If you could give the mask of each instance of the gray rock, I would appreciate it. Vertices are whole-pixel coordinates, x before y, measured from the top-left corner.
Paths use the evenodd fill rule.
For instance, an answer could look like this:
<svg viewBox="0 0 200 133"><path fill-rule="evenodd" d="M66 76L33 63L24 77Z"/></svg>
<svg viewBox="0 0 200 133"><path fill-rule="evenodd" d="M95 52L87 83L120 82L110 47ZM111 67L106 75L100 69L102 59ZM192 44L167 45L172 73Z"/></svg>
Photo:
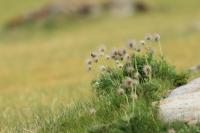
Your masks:
<svg viewBox="0 0 200 133"><path fill-rule="evenodd" d="M160 116L163 121L168 122L176 121L177 120L185 122L198 121L199 121L200 115L200 78L199 78L192 81L186 85L179 87L172 91L170 95L165 99L160 101Z"/></svg>

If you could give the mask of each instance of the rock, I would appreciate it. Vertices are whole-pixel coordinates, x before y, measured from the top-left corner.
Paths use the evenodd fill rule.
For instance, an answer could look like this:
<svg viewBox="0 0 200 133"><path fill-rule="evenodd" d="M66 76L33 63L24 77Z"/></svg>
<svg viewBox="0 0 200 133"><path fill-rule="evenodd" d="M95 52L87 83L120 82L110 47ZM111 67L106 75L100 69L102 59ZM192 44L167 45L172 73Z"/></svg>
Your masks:
<svg viewBox="0 0 200 133"><path fill-rule="evenodd" d="M200 78L199 78L192 81L186 85L179 87L172 91L170 95L167 98L160 101L160 116L163 121L168 122L172 122L177 120L189 123L196 123L199 121L200 115Z"/></svg>

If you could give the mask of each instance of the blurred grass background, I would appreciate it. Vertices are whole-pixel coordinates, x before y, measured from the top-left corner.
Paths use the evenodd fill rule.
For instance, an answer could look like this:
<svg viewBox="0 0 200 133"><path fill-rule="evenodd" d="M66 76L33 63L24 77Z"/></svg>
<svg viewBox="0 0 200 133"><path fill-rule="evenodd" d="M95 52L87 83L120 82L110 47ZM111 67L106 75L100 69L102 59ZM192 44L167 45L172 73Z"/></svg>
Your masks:
<svg viewBox="0 0 200 133"><path fill-rule="evenodd" d="M79 99L85 99L92 95L90 88L90 82L94 75L88 74L85 70L84 62L91 50L97 49L99 44L105 43L109 48L113 46L121 46L126 44L127 40L131 38L142 39L146 33L152 33L156 32L161 34L164 51L165 55L169 62L176 66L178 70L183 70L200 63L200 56L199 52L200 48L200 0L194 0L187 1L179 0L155 0L151 1L146 0L146 2L151 4L155 9L147 13L137 13L130 17L113 17L106 15L93 19L85 19L74 22L67 21L63 23L60 22L52 31L47 28L37 27L36 29L27 27L21 29L15 30L8 34L0 33L0 122L0 130L7 131L11 126L16 127L18 121L26 122L33 121L36 113L43 114L47 110L55 110L58 114L57 108L63 105L65 106ZM38 8L50 1L46 0L0 0L0 26L2 27L7 21L13 17Z"/></svg>

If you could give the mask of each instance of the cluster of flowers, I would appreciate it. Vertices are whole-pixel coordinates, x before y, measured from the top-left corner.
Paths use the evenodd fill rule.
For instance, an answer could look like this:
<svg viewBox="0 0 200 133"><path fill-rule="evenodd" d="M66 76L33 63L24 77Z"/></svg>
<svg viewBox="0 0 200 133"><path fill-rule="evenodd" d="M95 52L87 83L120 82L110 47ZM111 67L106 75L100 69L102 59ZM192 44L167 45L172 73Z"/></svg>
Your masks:
<svg viewBox="0 0 200 133"><path fill-rule="evenodd" d="M139 54L143 52L154 52L154 48L153 50L151 46L150 48L151 43L155 42L159 44L160 52L161 57L162 55L162 50L160 42L160 35L158 34L147 34L144 38L144 39L139 41L133 40L129 40L125 48L113 48L110 52L106 53L106 48L105 46L101 47L95 52L91 52L90 57L86 62L87 70L90 71L93 69L94 64L98 63L101 58L108 61L114 62L115 67L119 69L123 69L125 65L126 67L126 71L130 73L134 73L134 76L128 77L125 78L117 91L117 95L119 95L120 96L125 94L125 88L137 88L135 87L139 84L139 80L140 74L137 69L137 65L133 67L132 65L129 65L133 59L132 57L137 54ZM152 68L151 67L148 63L148 62L145 63L147 64L143 66L143 71L144 73L147 77L151 75ZM107 72L109 67L106 65L101 65L100 68L100 72L102 73ZM137 99L136 90L133 92L132 90L131 96L133 99ZM110 63L105 63L108 64ZM93 112L95 111L90 111Z"/></svg>
<svg viewBox="0 0 200 133"><path fill-rule="evenodd" d="M122 48L116 49L118 48L113 48L109 54L106 54L106 47L104 46L100 48L99 48L97 52L91 52L90 57L86 62L88 72L89 71L91 71L93 67L92 68L93 64L98 63L101 57L104 57L104 59L109 60L114 60L117 67L118 68L123 68L123 64L122 62L126 63L125 64L130 62L131 58L131 54L132 56L135 51L135 53L139 52L138 53L142 51L142 49L148 50L148 52L154 52L154 50L153 49L149 47L149 44L154 41L154 42L158 42L161 50L161 56L162 54L162 50L160 44L160 35L158 34L147 34L144 38L144 39L139 41L133 40L129 40L126 48ZM106 67L104 65L100 66L100 68L101 73L106 71ZM146 66L144 67L145 73L149 73L148 71L150 67L151 66Z"/></svg>

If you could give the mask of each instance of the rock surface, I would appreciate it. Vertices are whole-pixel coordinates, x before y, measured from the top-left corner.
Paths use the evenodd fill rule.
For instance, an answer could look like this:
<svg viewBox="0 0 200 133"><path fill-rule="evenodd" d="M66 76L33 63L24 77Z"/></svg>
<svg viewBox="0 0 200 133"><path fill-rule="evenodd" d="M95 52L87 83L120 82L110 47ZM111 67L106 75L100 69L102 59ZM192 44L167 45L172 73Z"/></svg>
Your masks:
<svg viewBox="0 0 200 133"><path fill-rule="evenodd" d="M170 122L178 120L180 121L187 122L191 122L195 121L195 122L199 121L200 115L200 78L199 78L192 81L186 85L179 87L172 91L170 95L165 99L160 101L160 118L166 122Z"/></svg>

